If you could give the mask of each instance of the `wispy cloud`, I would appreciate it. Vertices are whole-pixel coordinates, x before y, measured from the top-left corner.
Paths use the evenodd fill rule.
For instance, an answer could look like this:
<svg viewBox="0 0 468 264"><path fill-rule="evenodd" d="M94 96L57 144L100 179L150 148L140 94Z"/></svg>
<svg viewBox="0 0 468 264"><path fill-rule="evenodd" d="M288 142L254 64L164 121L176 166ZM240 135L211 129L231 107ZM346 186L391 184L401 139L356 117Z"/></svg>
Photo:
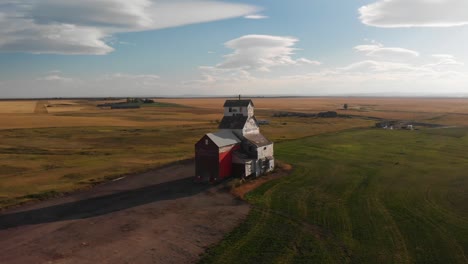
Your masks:
<svg viewBox="0 0 468 264"><path fill-rule="evenodd" d="M270 18L268 16L259 14L254 14L245 16L243 17L247 19L258 20Z"/></svg>
<svg viewBox="0 0 468 264"><path fill-rule="evenodd" d="M39 81L57 82L73 82L74 80L73 78L65 77L61 75L58 74L60 73L56 73L54 74L50 74L36 79Z"/></svg>
<svg viewBox="0 0 468 264"><path fill-rule="evenodd" d="M359 8L361 23L372 26L389 28L408 27L448 27L468 25L468 1L464 0L382 0Z"/></svg>
<svg viewBox="0 0 468 264"><path fill-rule="evenodd" d="M233 50L233 52L224 56L224 61L215 66L220 69L234 69L255 70L267 72L273 67L278 66L282 66L302 64L320 64L319 62L310 60L304 58L296 59L292 58L296 50L295 45L299 40L296 38L292 37L265 35L246 35L239 38L231 40L225 43L225 46Z"/></svg>
<svg viewBox="0 0 468 264"><path fill-rule="evenodd" d="M0 51L7 52L51 53L60 54L92 54L99 55L106 54L114 50L106 40L111 39L114 34L126 32L154 30L245 16L257 13L260 9L251 5L203 0L188 1L184 0L135 0L131 1L121 0L86 0L76 1L46 0L40 1L27 0L23 1L14 1L0 2Z"/></svg>
<svg viewBox="0 0 468 264"><path fill-rule="evenodd" d="M419 57L419 52L412 50L404 48L398 47L386 47L382 44L378 43L374 43L369 45L359 45L353 48L359 52L365 53L366 56L390 60L404 60Z"/></svg>

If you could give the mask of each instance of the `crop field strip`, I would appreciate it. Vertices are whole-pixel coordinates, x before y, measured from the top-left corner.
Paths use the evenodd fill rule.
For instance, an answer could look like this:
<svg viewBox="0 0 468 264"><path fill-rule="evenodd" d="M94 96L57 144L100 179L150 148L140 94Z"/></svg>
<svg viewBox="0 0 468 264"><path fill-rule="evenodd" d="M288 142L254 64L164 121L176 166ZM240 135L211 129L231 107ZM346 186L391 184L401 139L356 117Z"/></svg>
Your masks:
<svg viewBox="0 0 468 264"><path fill-rule="evenodd" d="M293 165L294 169L292 175L267 183L245 197L255 206L246 222L228 235L222 243L208 251L200 263L322 263L467 263L468 241L468 189L468 157L464 152L468 147L468 128L409 131L357 130L284 142L276 145L277 157Z"/></svg>

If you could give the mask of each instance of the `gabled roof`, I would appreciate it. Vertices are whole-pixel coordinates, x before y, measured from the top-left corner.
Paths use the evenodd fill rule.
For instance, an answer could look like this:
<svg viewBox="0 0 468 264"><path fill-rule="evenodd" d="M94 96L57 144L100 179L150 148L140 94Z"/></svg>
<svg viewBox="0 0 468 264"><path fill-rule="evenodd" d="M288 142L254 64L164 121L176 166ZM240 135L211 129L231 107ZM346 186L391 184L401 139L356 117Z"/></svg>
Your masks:
<svg viewBox="0 0 468 264"><path fill-rule="evenodd" d="M219 147L223 147L232 145L237 144L241 142L241 140L230 131L224 130L225 131L220 131L213 133L208 133L207 136Z"/></svg>
<svg viewBox="0 0 468 264"><path fill-rule="evenodd" d="M219 129L243 129L248 119L248 116L224 116L219 125Z"/></svg>
<svg viewBox="0 0 468 264"><path fill-rule="evenodd" d="M250 104L252 104L253 107L254 105L251 99L247 100L226 100L224 107L246 107Z"/></svg>
<svg viewBox="0 0 468 264"><path fill-rule="evenodd" d="M256 133L252 134L247 134L243 136L251 143L257 146L257 147L261 147L266 146L271 144L273 143L261 134L259 133Z"/></svg>

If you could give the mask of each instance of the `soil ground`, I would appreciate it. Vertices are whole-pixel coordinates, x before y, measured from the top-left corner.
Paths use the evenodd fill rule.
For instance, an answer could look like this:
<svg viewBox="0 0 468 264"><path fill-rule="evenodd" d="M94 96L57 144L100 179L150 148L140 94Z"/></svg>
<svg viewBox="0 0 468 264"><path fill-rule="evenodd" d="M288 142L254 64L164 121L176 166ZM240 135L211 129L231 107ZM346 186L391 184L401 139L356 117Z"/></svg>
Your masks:
<svg viewBox="0 0 468 264"><path fill-rule="evenodd" d="M245 219L250 209L248 204L234 197L220 185L216 186L193 183L192 178L195 164L191 161L140 174L130 176L64 197L29 205L6 211L0 214L0 263L186 263L194 263L206 248L220 241L222 237Z"/></svg>

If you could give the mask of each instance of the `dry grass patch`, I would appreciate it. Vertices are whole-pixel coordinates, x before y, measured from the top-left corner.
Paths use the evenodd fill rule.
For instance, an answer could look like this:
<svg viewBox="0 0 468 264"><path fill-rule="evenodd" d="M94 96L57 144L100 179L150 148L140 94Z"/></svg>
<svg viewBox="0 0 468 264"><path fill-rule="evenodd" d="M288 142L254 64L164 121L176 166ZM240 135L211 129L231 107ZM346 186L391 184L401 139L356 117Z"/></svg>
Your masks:
<svg viewBox="0 0 468 264"><path fill-rule="evenodd" d="M22 114L33 113L35 109L36 105L36 101L0 101L0 114Z"/></svg>

